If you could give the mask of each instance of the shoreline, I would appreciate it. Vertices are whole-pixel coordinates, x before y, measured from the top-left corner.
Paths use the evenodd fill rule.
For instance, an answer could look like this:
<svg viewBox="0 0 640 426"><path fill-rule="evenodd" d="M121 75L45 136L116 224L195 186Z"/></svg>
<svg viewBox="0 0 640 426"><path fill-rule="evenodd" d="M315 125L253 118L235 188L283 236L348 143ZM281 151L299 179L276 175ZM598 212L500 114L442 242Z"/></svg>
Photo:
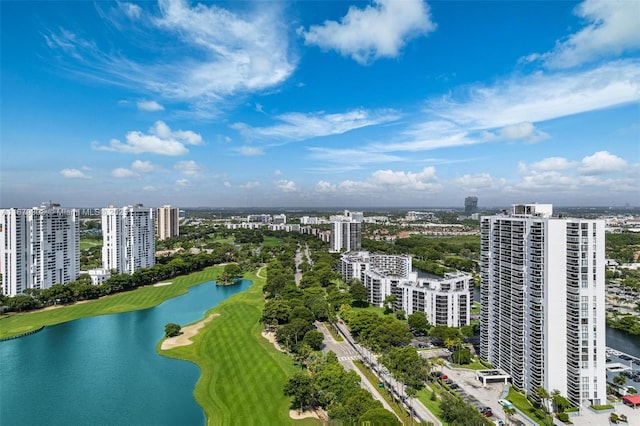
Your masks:
<svg viewBox="0 0 640 426"><path fill-rule="evenodd" d="M202 270L174 278L171 285L156 287L152 284L129 291L106 295L96 299L85 300L66 305L56 305L36 310L25 312L14 312L6 314L1 318L0 339L3 339L26 333L44 326L50 326L87 317L112 314L142 310L156 306L168 300L188 292L190 287L215 280L217 275L223 266L215 265ZM136 304L132 304L132 298Z"/></svg>
<svg viewBox="0 0 640 426"><path fill-rule="evenodd" d="M160 348L162 350L169 350L178 347L191 345L194 342L190 339L197 335L200 329L201 329L208 323L216 317L220 316L220 313L215 313L193 324L185 326L181 328L181 334L177 336L166 338L162 341Z"/></svg>

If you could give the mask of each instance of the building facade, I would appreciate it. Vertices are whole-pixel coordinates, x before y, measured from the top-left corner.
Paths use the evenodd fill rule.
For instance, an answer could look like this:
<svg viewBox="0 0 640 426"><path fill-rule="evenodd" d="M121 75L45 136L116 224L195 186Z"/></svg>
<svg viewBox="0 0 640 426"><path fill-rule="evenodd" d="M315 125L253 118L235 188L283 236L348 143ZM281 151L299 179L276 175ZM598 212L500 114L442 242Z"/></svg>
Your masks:
<svg viewBox="0 0 640 426"><path fill-rule="evenodd" d="M345 280L358 279L363 283L368 290L368 302L383 308L386 297L391 295L395 296L394 308L404 310L408 315L417 311L425 312L428 322L433 325L442 325L450 327L458 327L470 324L470 307L471 299L470 290L471 276L460 272L447 274L443 277L418 277L417 273L412 271L412 264L411 257L406 255L380 255L362 251L344 253L341 257L341 273Z"/></svg>
<svg viewBox="0 0 640 426"><path fill-rule="evenodd" d="M478 198L474 196L470 196L465 198L465 216L470 216L478 211Z"/></svg>
<svg viewBox="0 0 640 426"><path fill-rule="evenodd" d="M481 218L481 357L511 375L514 384L532 395L539 385L549 392L557 390L575 405L586 403L600 404L606 401L605 351L604 222L600 220L573 219L552 217L552 205L528 204L513 206L510 213Z"/></svg>
<svg viewBox="0 0 640 426"><path fill-rule="evenodd" d="M157 214L157 233L159 241L179 236L179 209L166 204L165 206L158 208Z"/></svg>
<svg viewBox="0 0 640 426"><path fill-rule="evenodd" d="M155 209L145 208L141 205L135 205L118 208L113 206L102 209L102 228L103 238L102 259L103 269L115 270L119 273L133 274L137 269L154 266L155 262L155 241L154 218Z"/></svg>
<svg viewBox="0 0 640 426"><path fill-rule="evenodd" d="M74 209L62 209L59 205L52 204L30 209L0 209L0 257L2 276L2 293L8 297L23 294L26 289L45 289L57 284L65 284L76 280L80 272L79 227L79 211Z"/></svg>
<svg viewBox="0 0 640 426"><path fill-rule="evenodd" d="M362 224L363 216L362 212L352 212L345 210L344 215L330 216L331 227L330 252L355 251L361 249L362 229Z"/></svg>

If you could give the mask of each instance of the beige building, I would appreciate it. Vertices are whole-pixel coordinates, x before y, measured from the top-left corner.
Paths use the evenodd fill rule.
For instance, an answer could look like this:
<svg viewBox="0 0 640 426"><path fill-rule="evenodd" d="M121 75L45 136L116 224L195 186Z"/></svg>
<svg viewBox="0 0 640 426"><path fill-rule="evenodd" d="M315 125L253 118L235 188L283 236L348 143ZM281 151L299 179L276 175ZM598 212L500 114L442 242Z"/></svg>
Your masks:
<svg viewBox="0 0 640 426"><path fill-rule="evenodd" d="M179 212L178 208L172 207L170 205L166 205L159 208L157 214L157 232L159 241L169 238L177 237L179 234Z"/></svg>

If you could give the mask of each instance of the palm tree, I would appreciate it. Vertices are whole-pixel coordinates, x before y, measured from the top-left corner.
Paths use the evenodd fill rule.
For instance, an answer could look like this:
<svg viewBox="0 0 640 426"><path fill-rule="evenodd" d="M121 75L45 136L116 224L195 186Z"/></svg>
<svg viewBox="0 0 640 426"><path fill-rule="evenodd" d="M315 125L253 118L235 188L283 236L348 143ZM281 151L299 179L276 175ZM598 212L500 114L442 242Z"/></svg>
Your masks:
<svg viewBox="0 0 640 426"><path fill-rule="evenodd" d="M548 406L547 402L550 398L550 395L548 391L541 386L538 386L535 390L534 392L536 396L540 398L542 401L543 410L548 413Z"/></svg>

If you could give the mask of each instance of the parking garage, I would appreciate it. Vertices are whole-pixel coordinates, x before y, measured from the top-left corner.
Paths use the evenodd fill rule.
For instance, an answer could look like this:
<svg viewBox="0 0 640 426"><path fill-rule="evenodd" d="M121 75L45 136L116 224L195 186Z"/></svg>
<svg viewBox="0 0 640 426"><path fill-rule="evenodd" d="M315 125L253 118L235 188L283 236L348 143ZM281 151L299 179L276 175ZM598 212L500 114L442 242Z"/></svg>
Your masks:
<svg viewBox="0 0 640 426"><path fill-rule="evenodd" d="M487 383L503 381L506 385L511 378L511 376L505 372L501 370L494 369L492 370L480 370L476 372L476 378L483 383L483 387L486 387Z"/></svg>

